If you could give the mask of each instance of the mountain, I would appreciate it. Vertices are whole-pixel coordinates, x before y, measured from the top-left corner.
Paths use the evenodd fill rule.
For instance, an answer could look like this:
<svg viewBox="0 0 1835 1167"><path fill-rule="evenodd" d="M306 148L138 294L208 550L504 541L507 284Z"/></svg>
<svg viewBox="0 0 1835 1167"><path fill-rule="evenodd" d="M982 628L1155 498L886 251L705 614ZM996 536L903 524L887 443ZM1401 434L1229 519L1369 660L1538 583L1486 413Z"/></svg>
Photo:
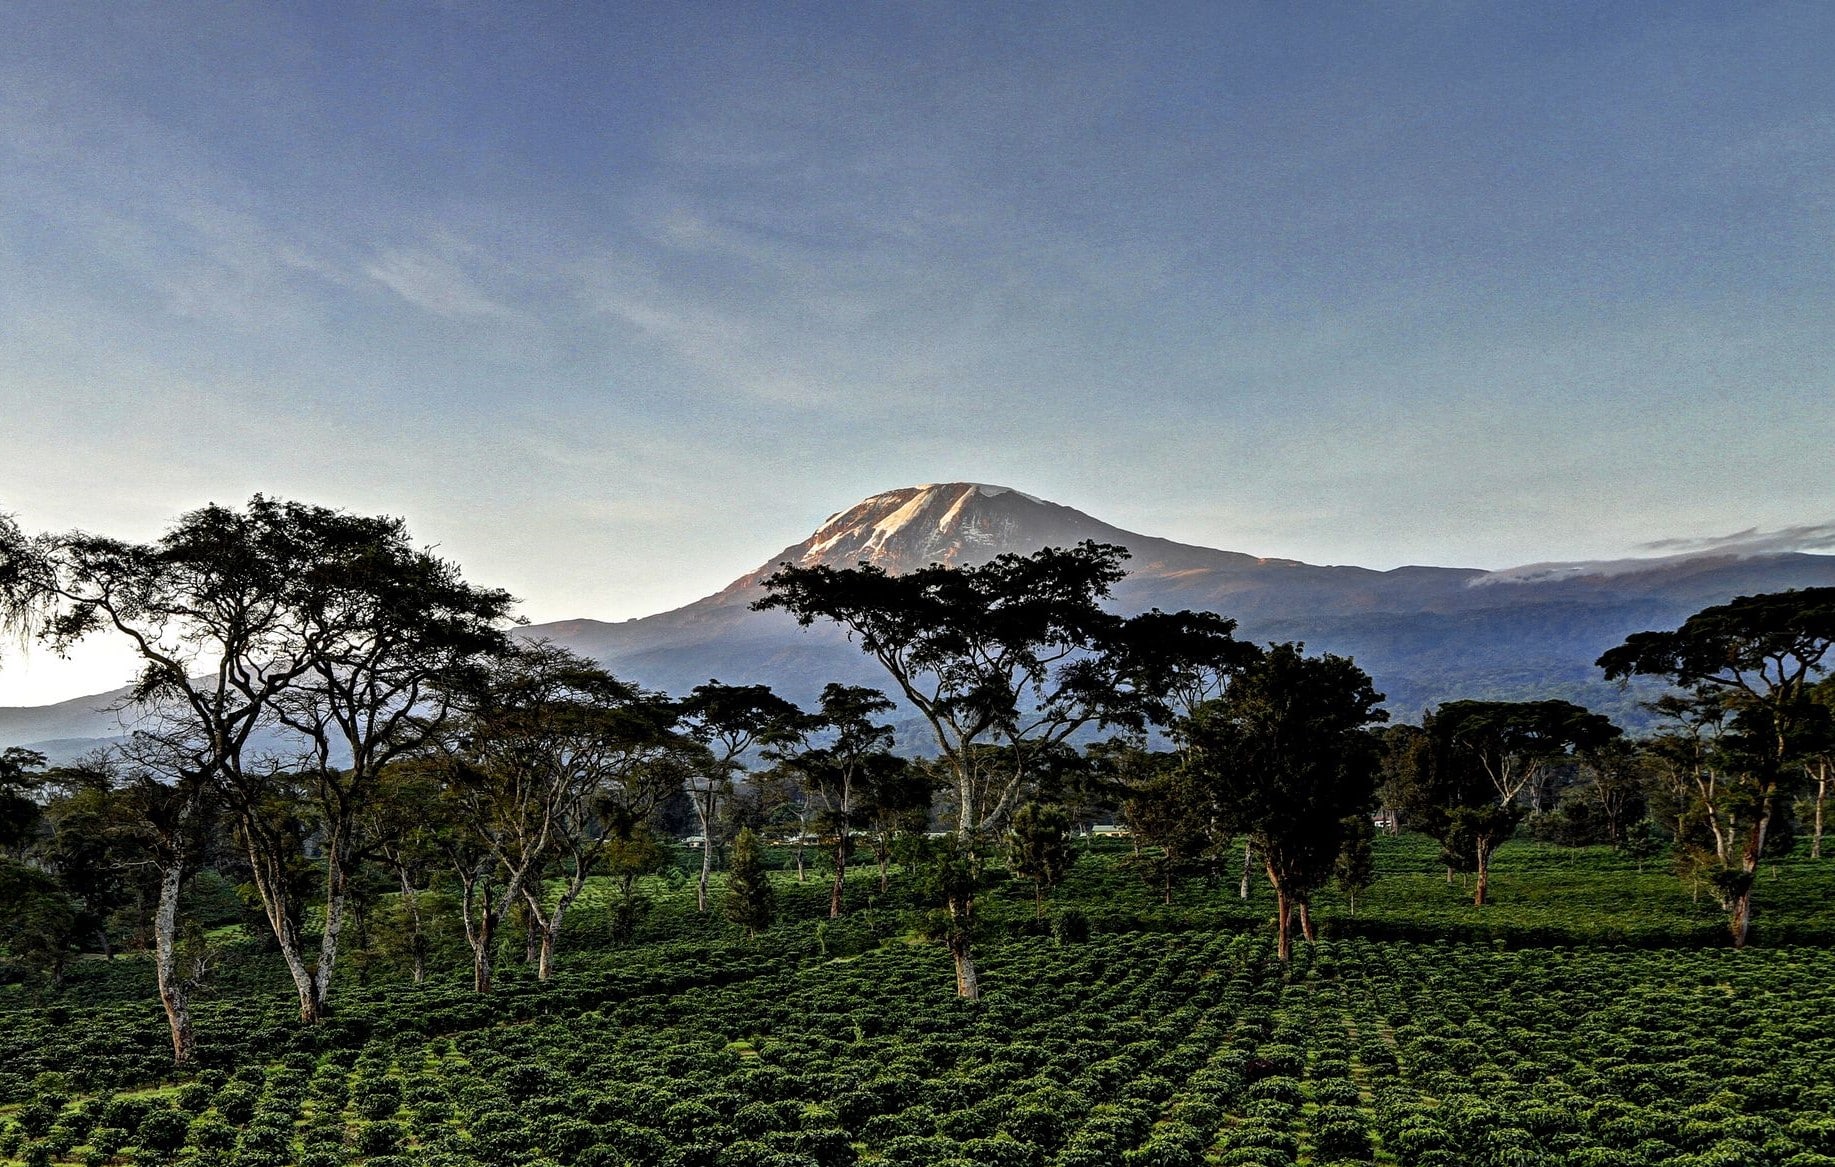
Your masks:
<svg viewBox="0 0 1835 1167"><path fill-rule="evenodd" d="M1691 612L1738 595L1835 584L1835 556L1802 554L1709 554L1595 563L1537 564L1505 571L1412 566L1388 570L1316 565L1200 547L1123 530L1073 509L1000 486L962 482L908 487L872 496L831 516L806 539L790 546L715 594L658 615L614 623L580 619L531 626L521 631L599 659L625 678L678 694L713 677L732 683L767 683L793 699L810 704L828 680L884 687L888 678L831 623L801 629L783 612L751 612L765 578L782 564L848 566L865 561L898 573L934 562L965 565L1090 539L1127 548L1129 575L1114 592L1118 612L1207 608L1237 619L1240 637L1256 641L1303 640L1310 650L1351 655L1372 675L1396 718L1412 720L1426 707L1456 697L1517 698L1559 695L1636 723L1638 696L1601 681L1591 662L1633 631L1677 626ZM112 694L36 709L0 709L0 745L56 742L59 757L121 731L112 715L94 713Z"/></svg>
<svg viewBox="0 0 1835 1167"><path fill-rule="evenodd" d="M1591 662L1633 631L1674 626L1700 608L1738 595L1835 584L1835 557L1803 554L1705 555L1593 564L1543 564L1507 571L1412 566L1383 571L1350 566L1321 566L1200 547L1123 530L1081 512L1004 487L972 483L920 485L878 494L828 518L816 531L713 595L672 611L620 623L577 620L533 626L525 632L573 648L646 685L678 692L707 679L768 683L795 699L808 702L827 680L884 686L885 676L831 624L800 629L785 614L751 612L763 580L781 564L847 566L864 561L897 573L933 562L963 564L1091 539L1128 548L1128 576L1115 590L1116 609L1130 614L1154 607L1212 609L1239 620L1239 636L1257 641L1303 640L1311 650L1351 655L1372 674L1395 716L1411 720L1425 707L1456 697L1564 696L1624 718L1637 716L1636 697L1602 681Z"/></svg>

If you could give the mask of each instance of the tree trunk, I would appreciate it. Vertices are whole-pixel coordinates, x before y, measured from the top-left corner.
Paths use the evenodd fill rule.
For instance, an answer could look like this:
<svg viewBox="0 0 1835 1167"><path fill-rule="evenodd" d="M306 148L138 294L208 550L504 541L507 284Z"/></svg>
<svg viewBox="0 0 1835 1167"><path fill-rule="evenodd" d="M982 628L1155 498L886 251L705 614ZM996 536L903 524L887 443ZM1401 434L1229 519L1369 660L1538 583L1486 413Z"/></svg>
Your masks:
<svg viewBox="0 0 1835 1167"><path fill-rule="evenodd" d="M1291 932L1291 907L1285 890L1276 882L1275 887L1277 915L1277 958L1284 964L1290 962L1292 953Z"/></svg>
<svg viewBox="0 0 1835 1167"><path fill-rule="evenodd" d="M538 969L538 981L550 980L555 964L555 954L565 915L584 889L586 881L583 867L577 865L574 873L559 897L553 910L544 915L535 894L525 888L524 901L529 915L535 949L533 959Z"/></svg>
<svg viewBox="0 0 1835 1167"><path fill-rule="evenodd" d="M1306 900L1300 900L1297 907L1302 935L1307 943L1315 943L1317 939L1310 913L1310 905Z"/></svg>
<svg viewBox="0 0 1835 1167"><path fill-rule="evenodd" d="M1814 801L1812 845L1810 855L1813 860L1821 857L1825 807L1828 786L1831 775L1831 766L1829 758L1822 758L1815 774L1816 784L1816 796Z"/></svg>
<svg viewBox="0 0 1835 1167"><path fill-rule="evenodd" d="M979 1000L978 976L967 936L951 937L949 946L954 963L956 979L956 989L958 997L969 1000Z"/></svg>
<svg viewBox="0 0 1835 1167"><path fill-rule="evenodd" d="M1762 855L1769 824L1774 791L1768 788L1761 802L1761 810L1748 836L1741 855L1741 869L1746 875L1741 891L1734 897L1729 909L1729 925L1735 949L1743 949L1748 942L1751 917L1751 904L1756 878L1756 874Z"/></svg>
<svg viewBox="0 0 1835 1167"><path fill-rule="evenodd" d="M418 890L414 885L409 870L404 866L397 866L397 873L401 888L402 901L407 908L409 929L408 941L412 964L412 979L415 984L423 984L425 979L425 954L426 947L419 904Z"/></svg>
<svg viewBox="0 0 1835 1167"><path fill-rule="evenodd" d="M178 975L177 960L179 894L185 877L184 864L176 859L163 870L154 931L158 992L169 1022L175 1065L184 1066L192 1061L195 1050L195 1038L189 1011L187 988Z"/></svg>
<svg viewBox="0 0 1835 1167"><path fill-rule="evenodd" d="M492 978L491 951L494 943L499 907L493 903L490 888L484 884L484 877L461 868L460 875L463 884L462 905L463 919L467 940L474 953L474 992L480 994L491 992Z"/></svg>
<svg viewBox="0 0 1835 1167"><path fill-rule="evenodd" d="M835 850L834 857L834 876L831 888L829 911L829 919L838 919L842 916L843 898L849 843L848 837L843 833Z"/></svg>
<svg viewBox="0 0 1835 1167"><path fill-rule="evenodd" d="M698 792L692 800L701 824L703 857L697 888L697 911L703 914L707 913L713 855L713 823L716 810L716 796L710 787L707 791Z"/></svg>
<svg viewBox="0 0 1835 1167"><path fill-rule="evenodd" d="M314 972L307 966L303 951L303 938L292 917L292 898L286 886L287 851L280 842L270 837L254 812L246 811L240 815L245 847L250 861L252 878L284 963L295 986L301 1024L313 1025L320 1019L319 996Z"/></svg>
<svg viewBox="0 0 1835 1167"><path fill-rule="evenodd" d="M1245 842L1243 866L1239 889L1239 899L1247 901L1250 897L1251 889L1252 855L1252 842Z"/></svg>
<svg viewBox="0 0 1835 1167"><path fill-rule="evenodd" d="M481 942L474 946L474 992L478 994L489 994L492 990L492 970L490 952L490 945L494 938L494 923L486 923L480 930Z"/></svg>
<svg viewBox="0 0 1835 1167"><path fill-rule="evenodd" d="M1488 886L1488 871L1490 846L1482 840L1476 845L1476 884L1473 900L1474 906L1480 907L1485 906Z"/></svg>
<svg viewBox="0 0 1835 1167"><path fill-rule="evenodd" d="M319 961L314 974L314 1021L328 1013L332 976L338 953L342 926L348 901L348 878L340 862L334 871L328 863L325 925L321 940Z"/></svg>

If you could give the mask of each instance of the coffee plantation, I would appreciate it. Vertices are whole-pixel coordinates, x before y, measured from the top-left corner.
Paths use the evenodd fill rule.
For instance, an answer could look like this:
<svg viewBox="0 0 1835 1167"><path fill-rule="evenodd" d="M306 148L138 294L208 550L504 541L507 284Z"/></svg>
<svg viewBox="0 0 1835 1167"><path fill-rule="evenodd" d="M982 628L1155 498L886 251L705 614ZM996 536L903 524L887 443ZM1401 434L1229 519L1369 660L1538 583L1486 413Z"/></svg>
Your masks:
<svg viewBox="0 0 1835 1167"><path fill-rule="evenodd" d="M1716 908L1612 850L1515 842L1499 851L1492 904L1477 912L1422 839L1379 837L1376 881L1357 906L1320 896L1320 939L1276 960L1266 887L1244 902L1232 884L1185 884L1168 907L1127 864L1127 842L1088 840L1041 924L1028 881L994 881L981 922L982 999L964 1002L950 991L947 950L921 940L921 906L901 869L882 893L872 871L849 877L847 916L827 921L828 886L796 882L783 848L772 850L781 921L750 943L739 926L694 911L693 854L643 884L655 903L629 942L601 941L614 896L601 886L584 903L576 962L545 982L511 963L490 996L473 993L464 963L417 985L375 968L319 1026L300 1026L283 991L287 972L251 938L227 932L216 974L198 999L198 1067L176 1073L140 955L79 961L56 994L14 984L0 995L0 1161L8 1164L439 1165L1008 1165L1019 1167L1342 1164L1457 1165L1835 1165L1835 950L1835 873L1799 854L1766 869L1765 944L1737 952L1726 945Z"/></svg>

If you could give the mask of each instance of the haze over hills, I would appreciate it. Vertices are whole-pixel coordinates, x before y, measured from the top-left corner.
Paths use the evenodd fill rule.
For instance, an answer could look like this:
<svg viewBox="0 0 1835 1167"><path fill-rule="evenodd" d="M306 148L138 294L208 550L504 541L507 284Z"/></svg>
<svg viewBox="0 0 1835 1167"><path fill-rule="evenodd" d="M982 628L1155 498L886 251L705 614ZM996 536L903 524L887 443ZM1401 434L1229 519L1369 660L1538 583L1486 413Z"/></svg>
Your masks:
<svg viewBox="0 0 1835 1167"><path fill-rule="evenodd" d="M1635 722L1635 697L1603 682L1591 662L1633 631L1672 627L1697 609L1738 595L1835 584L1835 556L1794 553L1710 553L1587 564L1538 564L1506 571L1412 566L1383 571L1351 566L1320 566L1189 545L1123 530L1081 512L1004 487L970 483L911 486L875 495L831 516L818 529L713 595L668 612L616 623L582 619L534 625L522 630L602 661L622 677L677 693L713 677L732 683L768 683L796 701L810 703L828 680L885 687L887 679L833 624L800 628L786 613L751 611L765 578L781 564L848 566L864 561L898 573L933 562L964 565L1089 539L1127 548L1129 574L1114 593L1116 610L1203 608L1234 617L1245 640L1303 640L1311 650L1351 655L1372 675L1397 719L1412 720L1426 707L1458 697L1564 696ZM37 743L49 753L66 757L122 730L116 715L97 711L113 694L31 709L0 709L0 745Z"/></svg>

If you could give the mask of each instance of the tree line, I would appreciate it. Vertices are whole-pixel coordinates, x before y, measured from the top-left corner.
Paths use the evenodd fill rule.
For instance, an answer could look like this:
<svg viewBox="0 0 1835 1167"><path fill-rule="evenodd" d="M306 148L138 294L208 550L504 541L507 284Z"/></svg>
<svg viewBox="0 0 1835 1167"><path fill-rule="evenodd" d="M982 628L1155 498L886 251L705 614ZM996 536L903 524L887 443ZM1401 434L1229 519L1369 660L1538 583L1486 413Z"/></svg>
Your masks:
<svg viewBox="0 0 1835 1167"><path fill-rule="evenodd" d="M1075 855L1065 841L1072 822L1118 813L1137 842L1132 864L1167 896L1186 877L1219 874L1241 848L1243 889L1256 865L1274 892L1279 955L1312 933L1311 896L1330 881L1367 886L1372 818L1379 810L1440 840L1449 870L1475 875L1474 905L1485 904L1491 855L1524 824L1564 823L1636 852L1669 837L1686 874L1720 897L1736 944L1747 940L1756 865L1789 838L1797 796L1808 790L1817 855L1834 738L1825 657L1835 636L1835 588L1743 598L1699 612L1675 631L1639 633L1598 661L1608 678L1659 677L1674 687L1656 703L1675 729L1634 743L1603 717L1563 701L1449 701L1414 725L1390 725L1369 677L1348 658L1236 640L1234 621L1203 611L1118 616L1105 608L1127 552L1096 542L895 576L873 567L781 567L756 606L841 625L931 732L923 757L896 747L886 692L831 683L808 711L761 686L707 683L680 697L644 690L561 648L515 637L510 595L466 582L456 566L415 545L402 522L257 497L244 508L202 507L147 545L78 533L33 536L0 519L0 618L60 650L94 634L132 645L142 666L123 713L132 730L119 752L55 770L21 749L0 756L0 946L53 976L79 947L111 948L109 919L128 909L141 922L180 1063L192 1055L184 890L201 870L232 868L244 876L293 983L303 1024L326 1015L360 877L383 871L396 889L414 977L424 976L428 939L422 907L437 872L450 886L478 992L488 992L506 919L520 926L540 977L550 976L567 915L594 877L607 877L626 925L643 909L635 881L667 863L664 838L694 830L702 845L696 906L712 911L715 854L733 839L724 910L751 932L771 923L771 882L761 874L755 828L790 835L800 876L806 847L826 855L836 917L852 857L868 848L883 880L896 855L935 903L928 931L952 953L960 995L976 997L976 908L994 858L1032 885L1039 910Z"/></svg>

